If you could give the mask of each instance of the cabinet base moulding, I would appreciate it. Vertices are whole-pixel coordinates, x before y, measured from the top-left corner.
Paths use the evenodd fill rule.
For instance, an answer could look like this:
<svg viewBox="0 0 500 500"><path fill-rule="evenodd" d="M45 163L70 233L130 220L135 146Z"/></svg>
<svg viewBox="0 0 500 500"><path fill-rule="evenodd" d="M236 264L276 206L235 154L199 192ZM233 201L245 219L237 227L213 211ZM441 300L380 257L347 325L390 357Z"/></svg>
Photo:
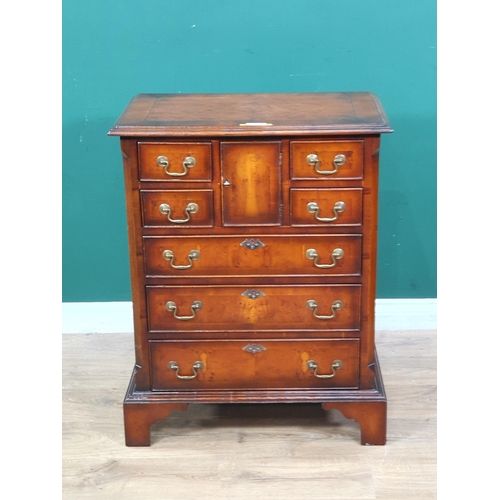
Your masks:
<svg viewBox="0 0 500 500"><path fill-rule="evenodd" d="M188 404L287 403L320 403L325 411L337 409L347 418L353 419L360 425L362 445L385 445L387 424L387 400L377 356L375 362L375 388L350 390L336 389L310 389L306 392L299 390L219 390L188 391L137 391L135 382L136 368L133 372L123 405L125 429L125 441L127 446L150 446L150 427L158 421L167 418L172 411L187 410Z"/></svg>

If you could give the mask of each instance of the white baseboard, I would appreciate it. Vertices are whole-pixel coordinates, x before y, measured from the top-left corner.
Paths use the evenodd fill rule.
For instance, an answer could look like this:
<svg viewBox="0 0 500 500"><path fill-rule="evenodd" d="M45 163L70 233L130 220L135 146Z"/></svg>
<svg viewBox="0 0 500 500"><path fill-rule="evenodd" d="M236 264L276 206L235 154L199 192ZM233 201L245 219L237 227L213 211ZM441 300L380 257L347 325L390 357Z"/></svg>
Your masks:
<svg viewBox="0 0 500 500"><path fill-rule="evenodd" d="M132 302L90 302L62 303L62 333L124 333L133 332L133 319Z"/></svg>
<svg viewBox="0 0 500 500"><path fill-rule="evenodd" d="M429 299L376 299L375 306L375 330L432 330L437 329L437 298Z"/></svg>
<svg viewBox="0 0 500 500"><path fill-rule="evenodd" d="M87 303L62 303L62 333L127 333L133 331L132 302L91 302ZM376 299L376 319L375 326L376 330L406 330L437 329L437 299Z"/></svg>

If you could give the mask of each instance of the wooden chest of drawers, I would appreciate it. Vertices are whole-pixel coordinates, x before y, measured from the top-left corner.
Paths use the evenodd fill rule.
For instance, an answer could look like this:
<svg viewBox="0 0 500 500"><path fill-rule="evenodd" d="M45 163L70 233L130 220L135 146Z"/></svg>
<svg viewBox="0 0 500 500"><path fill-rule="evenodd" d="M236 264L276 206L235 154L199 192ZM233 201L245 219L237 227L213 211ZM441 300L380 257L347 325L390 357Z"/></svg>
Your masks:
<svg viewBox="0 0 500 500"><path fill-rule="evenodd" d="M378 100L372 93L313 93L309 94L285 94L137 95L108 134L120 137L124 164L134 316L136 363L124 402L126 445L133 446L150 444L150 425L175 410L186 409L188 403L321 403L325 410L336 408L360 423L362 444L386 444L386 400L374 345L374 310L376 273L378 155L381 134L392 131Z"/></svg>

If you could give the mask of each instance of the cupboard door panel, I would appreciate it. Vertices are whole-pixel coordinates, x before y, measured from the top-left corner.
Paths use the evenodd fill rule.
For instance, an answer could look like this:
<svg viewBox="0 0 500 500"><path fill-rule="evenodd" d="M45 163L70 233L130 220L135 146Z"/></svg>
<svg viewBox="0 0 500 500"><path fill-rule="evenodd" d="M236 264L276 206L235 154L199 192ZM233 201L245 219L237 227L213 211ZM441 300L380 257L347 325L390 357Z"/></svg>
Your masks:
<svg viewBox="0 0 500 500"><path fill-rule="evenodd" d="M222 206L223 226L253 226L280 225L281 221L280 164L280 142L253 142L221 142L222 196Z"/></svg>

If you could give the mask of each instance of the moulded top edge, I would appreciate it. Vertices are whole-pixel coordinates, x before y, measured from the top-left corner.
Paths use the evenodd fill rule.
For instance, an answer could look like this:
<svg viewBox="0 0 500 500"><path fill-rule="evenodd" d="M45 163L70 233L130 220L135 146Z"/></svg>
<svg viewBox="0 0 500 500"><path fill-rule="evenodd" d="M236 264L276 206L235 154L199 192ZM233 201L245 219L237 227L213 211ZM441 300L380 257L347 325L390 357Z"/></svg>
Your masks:
<svg viewBox="0 0 500 500"><path fill-rule="evenodd" d="M170 136L174 137L193 136L246 136L281 135L376 134L393 132L377 97L368 91L348 93L227 94L140 94L134 97L108 134L115 136Z"/></svg>

